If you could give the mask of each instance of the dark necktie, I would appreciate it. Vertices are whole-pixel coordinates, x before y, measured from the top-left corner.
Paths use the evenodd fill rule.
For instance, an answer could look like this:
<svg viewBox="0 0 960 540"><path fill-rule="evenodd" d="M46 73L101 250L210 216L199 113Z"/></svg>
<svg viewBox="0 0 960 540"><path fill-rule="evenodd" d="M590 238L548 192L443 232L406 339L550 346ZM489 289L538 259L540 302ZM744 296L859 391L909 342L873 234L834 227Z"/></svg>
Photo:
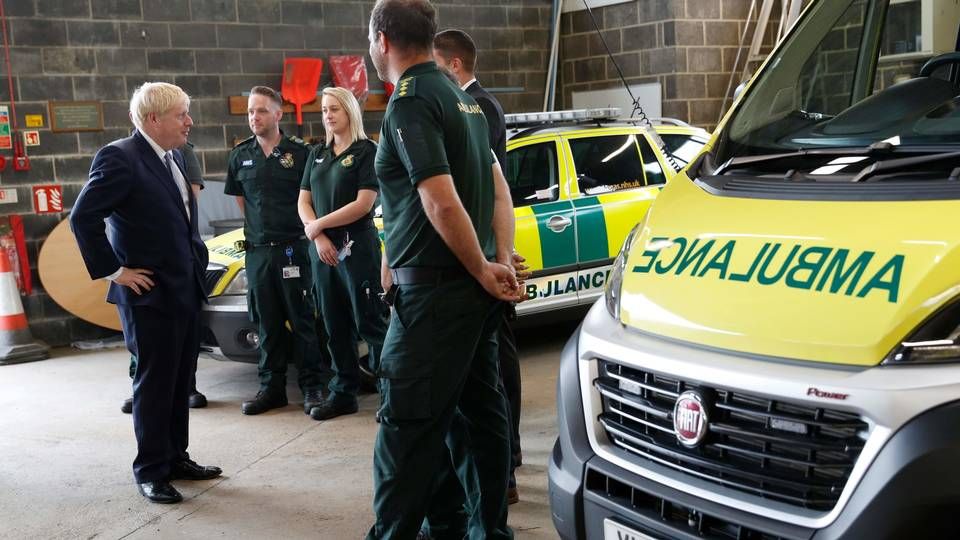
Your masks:
<svg viewBox="0 0 960 540"><path fill-rule="evenodd" d="M170 152L164 153L164 158L165 164L171 179L176 185L176 177L174 176L173 169L172 156Z"/></svg>

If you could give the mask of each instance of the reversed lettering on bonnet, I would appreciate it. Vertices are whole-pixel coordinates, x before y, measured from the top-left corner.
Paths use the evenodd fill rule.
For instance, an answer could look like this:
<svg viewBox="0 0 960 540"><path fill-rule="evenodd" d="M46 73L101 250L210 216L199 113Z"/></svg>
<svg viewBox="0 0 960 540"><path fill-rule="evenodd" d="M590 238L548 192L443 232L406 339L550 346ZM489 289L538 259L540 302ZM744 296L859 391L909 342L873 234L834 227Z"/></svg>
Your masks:
<svg viewBox="0 0 960 540"><path fill-rule="evenodd" d="M757 252L750 257L751 263L735 269L731 267L731 260L736 252L737 240L729 240L722 244L713 238L702 242L698 239L655 237L647 244L658 248L642 251L639 263L632 268L632 272L681 275L700 278L715 277L720 280L748 282L764 285L784 284L788 287L821 292L826 288L829 293L864 298L871 292L886 293L887 302L896 303L899 297L901 276L905 262L905 255L895 254L881 264L876 252L870 251L855 252L849 249L820 246L787 245L769 242L763 244Z"/></svg>

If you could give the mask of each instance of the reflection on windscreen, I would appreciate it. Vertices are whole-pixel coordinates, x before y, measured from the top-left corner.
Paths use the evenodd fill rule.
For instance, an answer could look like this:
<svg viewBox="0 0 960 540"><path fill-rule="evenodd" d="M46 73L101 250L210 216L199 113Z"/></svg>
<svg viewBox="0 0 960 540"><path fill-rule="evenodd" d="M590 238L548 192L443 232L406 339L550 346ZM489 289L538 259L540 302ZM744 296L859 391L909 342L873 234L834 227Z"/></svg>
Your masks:
<svg viewBox="0 0 960 540"><path fill-rule="evenodd" d="M921 0L890 3L879 0L830 0L816 4L779 52L772 58L724 132L721 142L721 161L730 157L817 147L859 147L895 137L905 146L960 144L960 57L931 68L955 52L960 28L960 2L937 0L933 16L923 9Z"/></svg>

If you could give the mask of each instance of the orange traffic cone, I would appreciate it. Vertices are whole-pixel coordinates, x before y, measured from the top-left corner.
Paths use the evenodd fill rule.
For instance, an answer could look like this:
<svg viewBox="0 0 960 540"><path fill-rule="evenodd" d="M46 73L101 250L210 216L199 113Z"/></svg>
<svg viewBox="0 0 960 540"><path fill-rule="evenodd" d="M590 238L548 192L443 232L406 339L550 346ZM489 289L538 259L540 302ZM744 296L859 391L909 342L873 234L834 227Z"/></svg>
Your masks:
<svg viewBox="0 0 960 540"><path fill-rule="evenodd" d="M49 357L49 348L46 344L34 340L30 331L20 298L20 295L6 250L0 250L0 365L32 361L45 359Z"/></svg>

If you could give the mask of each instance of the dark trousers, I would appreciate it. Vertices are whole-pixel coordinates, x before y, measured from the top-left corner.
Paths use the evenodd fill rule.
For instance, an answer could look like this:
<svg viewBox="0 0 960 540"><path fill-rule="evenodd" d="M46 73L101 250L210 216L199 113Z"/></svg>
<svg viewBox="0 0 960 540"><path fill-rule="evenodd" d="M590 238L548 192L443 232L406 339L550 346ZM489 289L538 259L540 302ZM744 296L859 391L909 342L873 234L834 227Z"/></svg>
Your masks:
<svg viewBox="0 0 960 540"><path fill-rule="evenodd" d="M245 266L248 283L248 303L252 321L257 323L260 340L260 355L258 368L261 391L285 393L287 366L291 356L298 370L298 384L302 392L319 389L322 384L322 371L324 362L315 325L316 311L312 297L309 293L312 282L306 240L299 240L287 245L255 247L246 251ZM287 266L298 266L300 277L283 278L283 268ZM289 258L285 253L286 247L291 247L294 251Z"/></svg>
<svg viewBox="0 0 960 540"><path fill-rule="evenodd" d="M351 234L354 243L350 255L333 268L319 260L314 245L309 248L314 277L314 289L326 334L334 375L329 384L330 399L355 400L359 387L359 358L357 348L358 337L368 344L368 370L376 373L388 323L386 305L378 298L382 289L380 282L381 253L376 228Z"/></svg>
<svg viewBox="0 0 960 540"><path fill-rule="evenodd" d="M512 304L504 307L503 319L497 334L497 346L500 377L499 389L507 399L509 420L511 428L511 449L510 472L508 485L512 487L516 486L514 470L519 464L520 446L519 425L521 388L519 359L515 336L510 323L516 316ZM467 533L467 515L464 508L464 490L457 477L455 467L457 459L453 458L440 472L435 480L435 490L432 496L424 526L431 538L435 540L462 539ZM458 429L458 424L454 423L451 429Z"/></svg>
<svg viewBox="0 0 960 540"><path fill-rule="evenodd" d="M133 379L135 375L137 366L137 355L131 354L130 364L128 369L130 378ZM198 393L196 385L196 378L194 373L191 384L191 394Z"/></svg>
<svg viewBox="0 0 960 540"><path fill-rule="evenodd" d="M175 314L165 313L151 307L118 305L125 340L129 351L139 359L133 380L133 422L138 445L138 452L133 464L134 475L138 483L162 480L169 476L171 462L187 458L189 409L188 402L199 349L199 310L180 311Z"/></svg>
<svg viewBox="0 0 960 540"><path fill-rule="evenodd" d="M473 279L461 279L438 284L399 286L380 364L382 406L379 412L381 420L374 451L374 507L376 521L367 538L414 539L426 514L434 484L424 479L433 479L452 458L457 475L466 494L469 538L513 538L507 524L506 488L509 465L509 430L505 400L498 388L496 332L502 317L502 304L491 298Z"/></svg>

